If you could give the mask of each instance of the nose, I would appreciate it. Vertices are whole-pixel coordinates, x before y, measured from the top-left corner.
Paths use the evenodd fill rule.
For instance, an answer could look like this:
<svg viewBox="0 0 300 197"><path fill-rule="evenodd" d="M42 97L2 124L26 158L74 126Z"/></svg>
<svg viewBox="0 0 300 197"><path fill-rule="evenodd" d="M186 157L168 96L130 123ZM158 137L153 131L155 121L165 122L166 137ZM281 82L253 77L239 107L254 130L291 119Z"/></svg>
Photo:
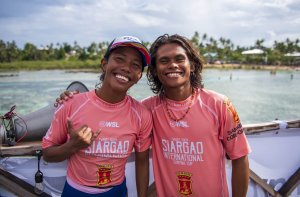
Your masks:
<svg viewBox="0 0 300 197"><path fill-rule="evenodd" d="M174 62L176 61L171 61L168 67L168 68L172 69L173 68L178 68L179 67L178 63Z"/></svg>
<svg viewBox="0 0 300 197"><path fill-rule="evenodd" d="M130 63L126 62L127 63L122 64L121 69L123 72L130 73Z"/></svg>

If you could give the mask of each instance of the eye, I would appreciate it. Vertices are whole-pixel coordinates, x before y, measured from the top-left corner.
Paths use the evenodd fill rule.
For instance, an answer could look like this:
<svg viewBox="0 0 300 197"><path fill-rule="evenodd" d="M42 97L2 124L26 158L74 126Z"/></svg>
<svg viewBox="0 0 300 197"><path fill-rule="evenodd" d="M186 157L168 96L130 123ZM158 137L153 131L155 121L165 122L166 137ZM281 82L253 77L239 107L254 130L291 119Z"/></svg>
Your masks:
<svg viewBox="0 0 300 197"><path fill-rule="evenodd" d="M133 63L132 66L133 69L136 70L141 70L142 68L142 64L137 63Z"/></svg>
<svg viewBox="0 0 300 197"><path fill-rule="evenodd" d="M124 57L120 56L115 56L114 59L118 62L124 62L124 60L125 62Z"/></svg>
<svg viewBox="0 0 300 197"><path fill-rule="evenodd" d="M160 60L159 58L159 63L163 64L167 64L169 61L169 59L167 58L161 58Z"/></svg>
<svg viewBox="0 0 300 197"><path fill-rule="evenodd" d="M117 57L116 59L120 61L124 60L123 59L122 57Z"/></svg>
<svg viewBox="0 0 300 197"><path fill-rule="evenodd" d="M176 62L184 62L186 58L185 57L180 55L181 56L176 56L176 59L175 57Z"/></svg>

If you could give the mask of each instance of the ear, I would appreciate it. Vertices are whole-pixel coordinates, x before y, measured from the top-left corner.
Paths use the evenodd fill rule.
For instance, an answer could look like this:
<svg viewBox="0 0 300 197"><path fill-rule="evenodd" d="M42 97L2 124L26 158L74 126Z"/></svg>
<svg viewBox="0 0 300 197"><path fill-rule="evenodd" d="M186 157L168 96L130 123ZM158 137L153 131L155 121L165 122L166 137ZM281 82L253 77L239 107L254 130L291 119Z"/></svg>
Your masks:
<svg viewBox="0 0 300 197"><path fill-rule="evenodd" d="M195 63L194 62L190 62L190 71L193 72L195 71Z"/></svg>
<svg viewBox="0 0 300 197"><path fill-rule="evenodd" d="M142 72L138 75L140 75L139 77L139 81L142 77L142 73L144 72Z"/></svg>
<svg viewBox="0 0 300 197"><path fill-rule="evenodd" d="M156 67L153 67L152 73L153 75L153 77L157 77L157 71Z"/></svg>
<svg viewBox="0 0 300 197"><path fill-rule="evenodd" d="M106 70L106 67L108 63L108 59L107 61L104 57L101 61L101 67L103 72L107 71Z"/></svg>

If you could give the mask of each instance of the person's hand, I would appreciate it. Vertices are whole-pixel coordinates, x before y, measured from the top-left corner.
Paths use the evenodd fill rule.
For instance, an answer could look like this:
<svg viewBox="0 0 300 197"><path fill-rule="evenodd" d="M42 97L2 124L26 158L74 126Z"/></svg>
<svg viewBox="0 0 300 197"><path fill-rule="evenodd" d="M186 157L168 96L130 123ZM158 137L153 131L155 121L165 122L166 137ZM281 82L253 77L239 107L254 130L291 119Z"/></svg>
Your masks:
<svg viewBox="0 0 300 197"><path fill-rule="evenodd" d="M56 102L54 104L55 108L56 107L62 104L63 104L64 101L68 101L69 99L73 97L73 95L77 94L80 92L77 90L73 91L69 91L67 90L62 93L60 95L56 100Z"/></svg>
<svg viewBox="0 0 300 197"><path fill-rule="evenodd" d="M87 147L90 146L93 141L97 138L101 131L101 129L99 129L95 132L94 132L86 125L81 126L78 130L75 130L73 126L73 122L69 119L68 118L67 123L68 132L70 136L70 142L72 143L72 147L76 148L76 150L79 150Z"/></svg>

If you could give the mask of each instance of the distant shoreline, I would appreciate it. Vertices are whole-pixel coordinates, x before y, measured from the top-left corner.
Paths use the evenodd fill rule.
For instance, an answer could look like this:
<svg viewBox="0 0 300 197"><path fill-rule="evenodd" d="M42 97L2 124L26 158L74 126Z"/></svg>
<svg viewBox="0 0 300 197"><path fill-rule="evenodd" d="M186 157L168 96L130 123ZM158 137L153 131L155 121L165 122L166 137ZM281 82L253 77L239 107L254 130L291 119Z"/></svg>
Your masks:
<svg viewBox="0 0 300 197"><path fill-rule="evenodd" d="M32 67L28 66L20 66L14 67L4 66L0 64L0 73L5 73L21 71L27 71L48 70L64 70L67 72L91 72L95 73L100 72L99 65L95 65L94 62L83 62L78 66L67 65L62 66L60 65L54 66L57 64L53 63L49 67L48 64L52 62L47 62L47 66L40 66L45 64L39 62L39 65L36 65ZM243 64L205 64L203 69L220 69L231 70L229 69L236 70L240 69L243 70L259 70L280 71L300 71L300 66L296 66L274 65L265 65ZM2 74L0 77L5 76L6 78L8 74ZM23 64L27 64L25 63L23 62Z"/></svg>

